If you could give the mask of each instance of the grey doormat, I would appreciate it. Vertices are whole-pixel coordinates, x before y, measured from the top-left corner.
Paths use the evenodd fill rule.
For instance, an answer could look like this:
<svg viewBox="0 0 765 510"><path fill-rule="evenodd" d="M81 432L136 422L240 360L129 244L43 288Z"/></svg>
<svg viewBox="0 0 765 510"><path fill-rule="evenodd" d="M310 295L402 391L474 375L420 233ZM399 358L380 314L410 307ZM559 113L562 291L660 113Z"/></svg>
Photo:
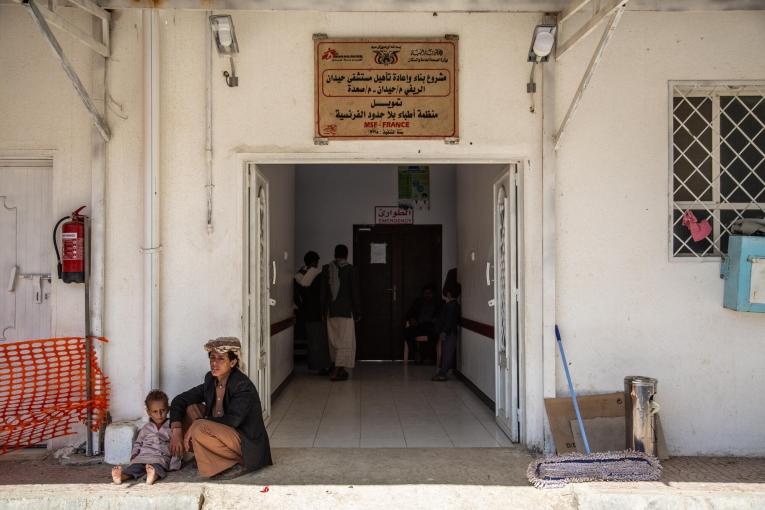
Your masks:
<svg viewBox="0 0 765 510"><path fill-rule="evenodd" d="M529 464L527 474L529 480L536 488L558 488L570 483L575 483L601 481L655 481L661 478L661 466L659 460L644 453L631 451L594 453L587 455L572 453L540 457Z"/></svg>

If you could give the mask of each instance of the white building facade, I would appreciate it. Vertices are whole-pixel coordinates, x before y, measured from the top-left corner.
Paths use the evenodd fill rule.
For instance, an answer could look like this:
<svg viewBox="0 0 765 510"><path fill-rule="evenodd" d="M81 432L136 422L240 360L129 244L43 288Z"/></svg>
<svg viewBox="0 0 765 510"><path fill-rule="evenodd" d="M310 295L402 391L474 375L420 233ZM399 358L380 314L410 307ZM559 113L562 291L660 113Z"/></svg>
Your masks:
<svg viewBox="0 0 765 510"><path fill-rule="evenodd" d="M765 407L762 400L765 316L723 309L719 257L676 257L669 225L673 217L672 84L676 82L759 83L759 96L765 89L765 13L764 9L659 11L641 2L626 9L556 150L553 138L578 88L607 21L562 56L537 66L534 113L526 86L532 66L527 61L531 35L546 13L525 5L474 10L471 2L450 2L448 10L375 11L371 8L303 8L215 10L232 16L240 49L235 64L240 86L228 88L221 74L230 64L210 49L208 11L190 8L142 9L106 3L111 10L111 56L105 60L61 31L54 31L88 91L98 99L99 80L105 75L106 101L97 101L111 130L111 140L103 146L84 107L24 7L0 3L0 159L52 161L51 223L83 204L93 208L94 190L104 178L103 297L98 326L110 342L101 349L102 365L112 382L111 413L115 419L139 418L146 390L157 384L172 396L198 382L208 366L201 345L209 338L228 334L248 338L251 313L246 310L247 250L247 168L256 169L269 183L269 244L276 275L271 289L270 324L292 318L292 276L304 252L298 203L307 193L300 174L309 166L356 165L430 164L443 166L454 207L435 219L453 232L443 268L457 266L463 286L463 317L494 325L493 289L486 285L485 264L494 260L493 185L508 165L517 165L521 176L519 271L523 278L520 332L521 441L536 450L552 449L542 399L568 394L552 331L556 322L561 327L576 385L582 394L619 391L627 374L657 377L662 420L671 455L765 455ZM336 37L459 37L459 144L437 141L333 141L324 146L314 145L314 63L312 34ZM460 372L494 400L494 341L466 328L461 337ZM51 283L51 337L84 335L82 287ZM269 393L277 389L293 371L291 327L269 338ZM65 6L58 13L90 32L91 15ZM152 218L146 170L153 163L158 186ZM159 245L148 246L146 231L155 221ZM763 155L753 172L765 180ZM154 291L158 305L152 309L146 302ZM578 14L582 24L591 16L585 9ZM763 121L763 102L753 114ZM763 148L762 133L752 144Z"/></svg>

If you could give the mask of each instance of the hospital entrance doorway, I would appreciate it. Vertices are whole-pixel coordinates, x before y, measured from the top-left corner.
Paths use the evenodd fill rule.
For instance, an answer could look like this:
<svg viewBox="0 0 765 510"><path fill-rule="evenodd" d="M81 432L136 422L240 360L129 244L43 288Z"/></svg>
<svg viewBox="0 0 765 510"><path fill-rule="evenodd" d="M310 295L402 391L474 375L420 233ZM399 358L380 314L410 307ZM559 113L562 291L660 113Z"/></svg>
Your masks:
<svg viewBox="0 0 765 510"><path fill-rule="evenodd" d="M357 359L380 361L402 360L404 356L403 330L407 311L417 297L421 296L423 287L429 284L434 286L438 295L442 286L442 225L353 225L353 263L358 273L362 320L357 323Z"/></svg>

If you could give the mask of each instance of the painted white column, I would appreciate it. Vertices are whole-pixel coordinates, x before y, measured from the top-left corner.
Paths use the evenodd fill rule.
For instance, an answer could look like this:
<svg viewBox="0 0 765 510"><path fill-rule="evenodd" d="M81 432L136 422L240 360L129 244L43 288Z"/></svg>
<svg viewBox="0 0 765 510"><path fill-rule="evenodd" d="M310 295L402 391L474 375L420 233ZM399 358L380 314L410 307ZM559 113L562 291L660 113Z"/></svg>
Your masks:
<svg viewBox="0 0 765 510"><path fill-rule="evenodd" d="M556 154L554 149L555 119L555 59L552 58L542 66L542 105L541 110L543 117L542 142L542 175L543 229L542 246L543 266L542 270L543 292L542 371L542 398L555 397L556 391L555 382L556 345L554 331L556 320L556 269L557 247L556 220ZM534 409L534 414L529 416L529 443L541 448L547 452L552 452L554 447L552 436L543 403L541 400Z"/></svg>

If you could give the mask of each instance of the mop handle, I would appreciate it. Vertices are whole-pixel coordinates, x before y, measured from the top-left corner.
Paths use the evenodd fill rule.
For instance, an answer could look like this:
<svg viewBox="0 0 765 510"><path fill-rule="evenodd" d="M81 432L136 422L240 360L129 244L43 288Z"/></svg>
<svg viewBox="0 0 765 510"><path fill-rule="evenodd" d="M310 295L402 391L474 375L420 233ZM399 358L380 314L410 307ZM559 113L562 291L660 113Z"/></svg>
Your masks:
<svg viewBox="0 0 765 510"><path fill-rule="evenodd" d="M585 453L590 454L590 449L586 433L584 427L583 422L577 400L577 396L573 386L572 379L568 367L568 365L562 343L561 337L558 326L555 324L555 333L557 342L561 356L564 369L572 399L573 404L584 445Z"/></svg>

